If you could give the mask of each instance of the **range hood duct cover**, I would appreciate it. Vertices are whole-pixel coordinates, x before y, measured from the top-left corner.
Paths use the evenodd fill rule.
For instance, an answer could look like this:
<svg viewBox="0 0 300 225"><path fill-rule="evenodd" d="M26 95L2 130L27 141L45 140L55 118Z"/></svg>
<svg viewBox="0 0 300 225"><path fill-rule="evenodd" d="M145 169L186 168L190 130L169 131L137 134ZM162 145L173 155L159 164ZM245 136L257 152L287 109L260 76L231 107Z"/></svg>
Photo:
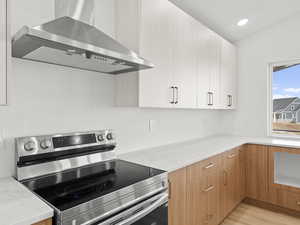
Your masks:
<svg viewBox="0 0 300 225"><path fill-rule="evenodd" d="M13 37L12 44L12 55L14 57L43 62L71 67L110 74L118 74L142 70L154 67L152 63L144 59L95 27L93 25L95 20L94 17L94 0L56 0L56 19L47 23L32 28L25 26Z"/></svg>

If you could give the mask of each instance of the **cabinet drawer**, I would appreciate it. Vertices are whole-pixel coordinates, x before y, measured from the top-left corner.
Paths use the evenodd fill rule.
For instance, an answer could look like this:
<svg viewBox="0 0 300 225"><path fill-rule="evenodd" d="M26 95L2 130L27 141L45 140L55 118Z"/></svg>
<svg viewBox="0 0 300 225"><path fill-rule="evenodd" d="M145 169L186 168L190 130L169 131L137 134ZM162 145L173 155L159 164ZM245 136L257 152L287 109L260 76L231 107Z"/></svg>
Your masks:
<svg viewBox="0 0 300 225"><path fill-rule="evenodd" d="M300 211L300 194L298 193L287 191L286 196L286 198L285 207L293 210Z"/></svg>
<svg viewBox="0 0 300 225"><path fill-rule="evenodd" d="M206 186L203 187L203 191L207 192L208 191L212 191L213 189L217 189L218 181L218 177L220 165L220 158L219 156L215 156L201 162L200 164L201 170L202 175L203 173L203 178L205 182L202 183Z"/></svg>
<svg viewBox="0 0 300 225"><path fill-rule="evenodd" d="M229 160L237 158L239 156L239 152L240 148L236 148L234 149L233 149L224 153L224 156L223 156L225 160Z"/></svg>
<svg viewBox="0 0 300 225"><path fill-rule="evenodd" d="M219 161L219 156L214 156L216 157L212 157L208 159L204 160L201 162L202 166L202 169L204 173L208 173L213 170L216 170L219 166L220 162Z"/></svg>

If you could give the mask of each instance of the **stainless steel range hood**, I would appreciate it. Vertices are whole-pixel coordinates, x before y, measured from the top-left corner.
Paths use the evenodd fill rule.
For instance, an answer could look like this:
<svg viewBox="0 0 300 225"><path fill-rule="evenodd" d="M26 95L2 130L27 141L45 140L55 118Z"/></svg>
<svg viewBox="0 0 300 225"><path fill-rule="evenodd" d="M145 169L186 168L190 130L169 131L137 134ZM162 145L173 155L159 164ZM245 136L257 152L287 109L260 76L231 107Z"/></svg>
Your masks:
<svg viewBox="0 0 300 225"><path fill-rule="evenodd" d="M98 29L89 23L93 23L94 19L94 0L56 0L55 4L57 19L41 25L32 28L25 26L13 37L12 44L12 56L19 58L36 61L76 68L110 74L118 74L147 69L154 67L152 63L140 57L134 52L128 49L115 40Z"/></svg>

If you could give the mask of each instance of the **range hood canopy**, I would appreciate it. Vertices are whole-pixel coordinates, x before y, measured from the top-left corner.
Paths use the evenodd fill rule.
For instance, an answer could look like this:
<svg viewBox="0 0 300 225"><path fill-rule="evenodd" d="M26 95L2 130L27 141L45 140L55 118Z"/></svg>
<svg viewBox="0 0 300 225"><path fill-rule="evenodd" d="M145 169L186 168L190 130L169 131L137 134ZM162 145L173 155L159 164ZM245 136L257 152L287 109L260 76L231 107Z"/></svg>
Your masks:
<svg viewBox="0 0 300 225"><path fill-rule="evenodd" d="M93 22L94 0L56 0L56 14L58 18L47 23L32 28L25 26L13 37L12 44L12 56L14 57L60 65L87 70L110 74L118 74L142 70L154 67L152 63L140 57L134 52L125 47L121 44L92 25L87 24Z"/></svg>

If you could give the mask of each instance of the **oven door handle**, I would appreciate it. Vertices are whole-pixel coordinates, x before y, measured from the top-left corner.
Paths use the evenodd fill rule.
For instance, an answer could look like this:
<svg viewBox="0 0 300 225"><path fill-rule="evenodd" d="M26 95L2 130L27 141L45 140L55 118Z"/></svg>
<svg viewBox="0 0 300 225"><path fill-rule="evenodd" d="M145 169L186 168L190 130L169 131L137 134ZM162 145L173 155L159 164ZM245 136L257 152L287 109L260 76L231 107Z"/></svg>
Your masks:
<svg viewBox="0 0 300 225"><path fill-rule="evenodd" d="M139 212L138 212L130 217L116 224L117 225L129 225L135 222L144 217L156 209L164 204L168 201L168 194L164 194L163 196L154 202L148 207L144 209Z"/></svg>
<svg viewBox="0 0 300 225"><path fill-rule="evenodd" d="M165 204L168 202L168 194L166 193L164 193L160 195L158 199L153 201L151 204L151 205L144 209L130 216L130 217L115 223L112 221L108 223L99 223L98 225L106 224L121 225L129 225L135 222L149 214L156 209ZM124 217L126 216L126 213L123 214L125 214ZM142 207L142 204L141 205Z"/></svg>

